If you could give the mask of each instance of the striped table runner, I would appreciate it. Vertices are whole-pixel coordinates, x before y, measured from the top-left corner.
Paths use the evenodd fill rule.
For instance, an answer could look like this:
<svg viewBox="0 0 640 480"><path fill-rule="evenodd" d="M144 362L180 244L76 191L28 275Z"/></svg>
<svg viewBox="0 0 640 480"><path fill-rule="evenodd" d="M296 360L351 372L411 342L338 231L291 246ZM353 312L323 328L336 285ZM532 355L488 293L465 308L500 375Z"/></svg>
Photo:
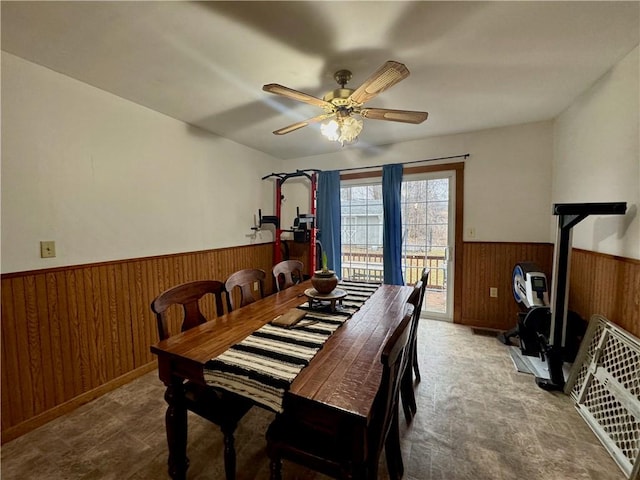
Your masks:
<svg viewBox="0 0 640 480"><path fill-rule="evenodd" d="M204 379L208 385L219 387L249 398L258 404L277 412L281 412L284 394L301 370L308 364L330 336L361 307L380 285L376 284L343 281L337 286L349 293L334 313L326 309L310 308L303 305L297 307L307 312L304 318L292 328L285 328L268 324L263 326L219 356L206 363L204 371Z"/></svg>

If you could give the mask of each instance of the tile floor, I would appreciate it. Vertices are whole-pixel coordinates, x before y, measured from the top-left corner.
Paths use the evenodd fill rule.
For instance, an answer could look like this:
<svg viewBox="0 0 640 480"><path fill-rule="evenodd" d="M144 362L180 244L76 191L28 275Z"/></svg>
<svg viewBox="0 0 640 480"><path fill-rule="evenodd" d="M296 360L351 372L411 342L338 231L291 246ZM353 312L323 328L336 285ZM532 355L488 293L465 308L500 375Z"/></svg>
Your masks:
<svg viewBox="0 0 640 480"><path fill-rule="evenodd" d="M402 443L406 480L504 480L511 479L534 480L624 480L624 475L574 409L569 398L562 394L542 391L535 385L532 376L515 372L506 347L493 338L474 334L467 327L423 319L419 333L422 381L416 388L418 413L411 425L407 427L401 412ZM165 440L163 387L153 372L1 447L1 467L2 480L87 480L91 479L136 480L166 479L166 445ZM236 433L238 479L268 479L268 462L265 452L264 433L273 417L272 413L254 407L242 421ZM222 436L215 426L190 414L188 454L191 462L187 477L192 480L223 479ZM326 479L301 467L284 462L284 479ZM387 478L386 469L382 463L381 478Z"/></svg>

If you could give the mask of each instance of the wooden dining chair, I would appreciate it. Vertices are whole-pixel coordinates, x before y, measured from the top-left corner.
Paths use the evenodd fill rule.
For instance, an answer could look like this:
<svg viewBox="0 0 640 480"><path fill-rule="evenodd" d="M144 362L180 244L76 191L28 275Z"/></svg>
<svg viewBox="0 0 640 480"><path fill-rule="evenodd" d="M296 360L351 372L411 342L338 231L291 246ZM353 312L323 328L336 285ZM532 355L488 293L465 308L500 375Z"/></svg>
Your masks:
<svg viewBox="0 0 640 480"><path fill-rule="evenodd" d="M430 269L424 268L422 272L421 279L414 285L414 289L407 303L414 305L414 317L412 324L406 364L403 368L401 384L401 397L405 419L409 424L417 411L417 405L415 400L414 385L414 373L416 378L416 383L421 382L418 360L418 330L420 317Z"/></svg>
<svg viewBox="0 0 640 480"><path fill-rule="evenodd" d="M410 326L410 330L407 351L407 355L405 355L401 369L401 373L400 396L406 422L410 423L417 409L414 390L412 369L413 367L413 349L416 342L417 331L420 314L419 305L423 287L421 279L414 285L412 293L408 299L407 303L413 306L413 313Z"/></svg>
<svg viewBox="0 0 640 480"><path fill-rule="evenodd" d="M416 383L421 381L421 377L419 369L418 355L417 352L418 350L417 345L418 339L416 330L416 334L412 340L411 351L411 362L416 379ZM420 292L419 301L416 307L417 309L417 320L419 321L424 299L430 271L431 270L425 267L422 272L420 282L422 282L422 288ZM417 331L417 325L416 328Z"/></svg>
<svg viewBox="0 0 640 480"><path fill-rule="evenodd" d="M235 478L236 457L235 450L234 432L240 419L246 414L253 404L249 400L231 393L214 388L187 381L183 385L186 408L196 414L212 422L220 427L224 437L224 459L226 479L230 480ZM223 293L225 289L223 283L213 280L187 282L170 288L156 297L151 304L151 309L156 314L159 336L161 340L171 337L171 330L169 326L169 308L173 306L181 306L183 311L183 318L181 323L180 330L185 331L207 321L200 309L202 298L210 294L214 296L216 313L219 316L223 314Z"/></svg>
<svg viewBox="0 0 640 480"><path fill-rule="evenodd" d="M264 296L264 282L266 275L264 271L260 269L243 269L231 274L227 279L225 283L225 288L227 292L227 306L229 311L242 307L251 303ZM234 298L236 294L234 291L237 287L239 290L239 300L236 305ZM257 282L257 292L254 294L254 286ZM256 299L256 293L258 296Z"/></svg>
<svg viewBox="0 0 640 480"><path fill-rule="evenodd" d="M383 368L381 383L374 401L371 420L366 429L366 440L343 424L338 427L341 431L328 428L328 424L319 419L301 418L285 411L277 416L268 429L267 434L267 452L270 459L271 480L281 480L282 459L286 459L333 477L342 479L351 478L374 480L378 479L378 464L383 447L385 450L389 477L393 480L401 478L404 470L400 447L398 416L398 402L402 363L407 351L413 309L409 305L406 313L396 329L384 345L381 357ZM362 445L362 440L366 441L366 445Z"/></svg>
<svg viewBox="0 0 640 480"><path fill-rule="evenodd" d="M272 270L277 291L280 291L301 282L303 278L303 270L304 266L302 262L298 260L286 260L280 262L274 266Z"/></svg>
<svg viewBox="0 0 640 480"><path fill-rule="evenodd" d="M184 331L206 322L207 320L202 313L200 307L200 300L208 294L214 295L216 315L220 316L224 314L223 307L223 296L225 289L223 282L212 280L204 280L188 282L175 286L164 291L152 302L151 307L152 311L156 314L157 324L160 340L163 340L171 336L168 317L168 308L174 305L180 305L183 309L183 317L180 326L180 331Z"/></svg>

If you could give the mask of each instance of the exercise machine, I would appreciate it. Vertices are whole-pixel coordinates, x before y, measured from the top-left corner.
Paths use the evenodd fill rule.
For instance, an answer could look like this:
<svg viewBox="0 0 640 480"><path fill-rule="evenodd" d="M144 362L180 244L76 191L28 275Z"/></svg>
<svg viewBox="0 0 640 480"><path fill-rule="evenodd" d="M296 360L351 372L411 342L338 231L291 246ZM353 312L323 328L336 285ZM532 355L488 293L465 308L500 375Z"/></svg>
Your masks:
<svg viewBox="0 0 640 480"><path fill-rule="evenodd" d="M511 339L517 337L522 354L529 356L540 356L540 350L537 336L539 331L548 337L550 321L550 308L546 276L541 270L539 266L532 262L522 262L515 265L512 276L513 292L514 298L520 309L516 326L503 334L498 335L498 340L507 345L511 345Z"/></svg>
<svg viewBox="0 0 640 480"><path fill-rule="evenodd" d="M522 355L544 358L543 340L550 337L551 312L548 291L547 277L535 262L519 262L514 268L512 278L514 298L520 309L516 326L507 332L498 335L498 340L507 345L512 345L511 339L517 337ZM586 322L576 313L572 311L567 311L567 330L566 339L563 350L563 361L571 363L575 360L581 341L586 329Z"/></svg>
<svg viewBox="0 0 640 480"><path fill-rule="evenodd" d="M316 209L317 173L321 170L312 169L308 170L297 170L291 173L272 173L263 177L262 180L275 178L276 198L275 207L276 211L274 216L263 216L259 209L259 222L253 229L261 229L265 225L273 225L274 231L274 265L283 260L288 259L288 245L282 238L283 233L288 232L293 234L293 242L308 244L308 263L310 275L316 270L317 260L317 229L315 225ZM283 229L281 220L283 195L282 186L288 180L301 177L308 179L310 183L310 214L301 214L298 206L292 229Z"/></svg>
<svg viewBox="0 0 640 480"><path fill-rule="evenodd" d="M527 310L536 307L549 307L549 302L546 276L536 264L532 262L523 262L516 265L513 272L513 291L516 302L523 308Z"/></svg>
<svg viewBox="0 0 640 480"><path fill-rule="evenodd" d="M552 213L558 217L552 276L551 295L546 294L547 284L546 277L534 264L524 263L516 265L513 273L514 295L523 310L518 316L518 323L515 328L499 336L500 341L509 344L509 339L517 335L520 339L522 352L526 355L540 355L547 363L550 378L536 377L536 384L546 390L563 390L565 381L562 367L565 361L573 361L578 350L581 337L584 333L584 321L573 312L568 311L569 286L572 234L573 227L590 215L623 215L626 211L626 202L608 202L606 203L568 203L554 204Z"/></svg>

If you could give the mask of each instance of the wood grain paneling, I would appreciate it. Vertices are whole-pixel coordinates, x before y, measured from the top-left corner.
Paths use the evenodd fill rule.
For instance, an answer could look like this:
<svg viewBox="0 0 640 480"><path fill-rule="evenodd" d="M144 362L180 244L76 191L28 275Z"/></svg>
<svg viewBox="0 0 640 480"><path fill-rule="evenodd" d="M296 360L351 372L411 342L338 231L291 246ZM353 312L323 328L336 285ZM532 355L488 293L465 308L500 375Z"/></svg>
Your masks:
<svg viewBox="0 0 640 480"><path fill-rule="evenodd" d="M512 272L515 264L522 261L533 261L538 263L551 282L553 244L465 242L464 249L462 286L462 323L479 327L506 330L515 326L518 309L511 293ZM588 251L573 249L571 261L569 301L569 307L587 321L593 314L599 313L636 336L640 337L640 261ZM497 287L500 295L496 298L489 297L489 287Z"/></svg>
<svg viewBox="0 0 640 480"><path fill-rule="evenodd" d="M2 442L12 439L152 369L156 360L149 350L150 345L158 341L155 319L150 309L150 302L162 291L181 282L203 279L225 280L228 275L243 268L261 268L268 273L265 285L265 293L273 292L272 272L273 244L263 244L214 250L7 274L1 277L2 353L1 387L2 391ZM210 298L202 307L208 317L216 316L213 303ZM178 328L179 312L175 311L171 320L173 329Z"/></svg>
<svg viewBox="0 0 640 480"><path fill-rule="evenodd" d="M516 323L518 308L512 295L512 272L516 263L526 261L536 262L550 279L552 265L553 245L544 243L465 242L464 246L462 282L462 316L461 323L478 327L505 330L513 327ZM498 287L498 298L493 298L488 295L490 287Z"/></svg>
<svg viewBox="0 0 640 480"><path fill-rule="evenodd" d="M2 442L10 440L154 368L155 360L148 347L158 341L155 320L149 307L153 298L163 290L181 282L200 279L224 279L231 273L242 268L257 267L268 272L265 289L268 294L273 291L271 275L273 244L257 245L26 272L6 274L1 277L2 353L1 392ZM550 277L553 248L552 244L466 242L463 248L461 301L455 307L461 314L461 324L504 330L512 327L515 323L517 309L511 293L511 276L514 264L520 261L536 261ZM569 306L584 318L600 313L635 335L640 337L640 262L581 250L573 250ZM214 316L213 302L209 301L203 308L207 315ZM498 287L499 298L489 298L489 287ZM178 316L175 312L172 327L177 328Z"/></svg>
<svg viewBox="0 0 640 480"><path fill-rule="evenodd" d="M588 319L594 314L601 314L634 335L640 338L640 261L577 249L572 251L569 308L577 313L583 318Z"/></svg>

